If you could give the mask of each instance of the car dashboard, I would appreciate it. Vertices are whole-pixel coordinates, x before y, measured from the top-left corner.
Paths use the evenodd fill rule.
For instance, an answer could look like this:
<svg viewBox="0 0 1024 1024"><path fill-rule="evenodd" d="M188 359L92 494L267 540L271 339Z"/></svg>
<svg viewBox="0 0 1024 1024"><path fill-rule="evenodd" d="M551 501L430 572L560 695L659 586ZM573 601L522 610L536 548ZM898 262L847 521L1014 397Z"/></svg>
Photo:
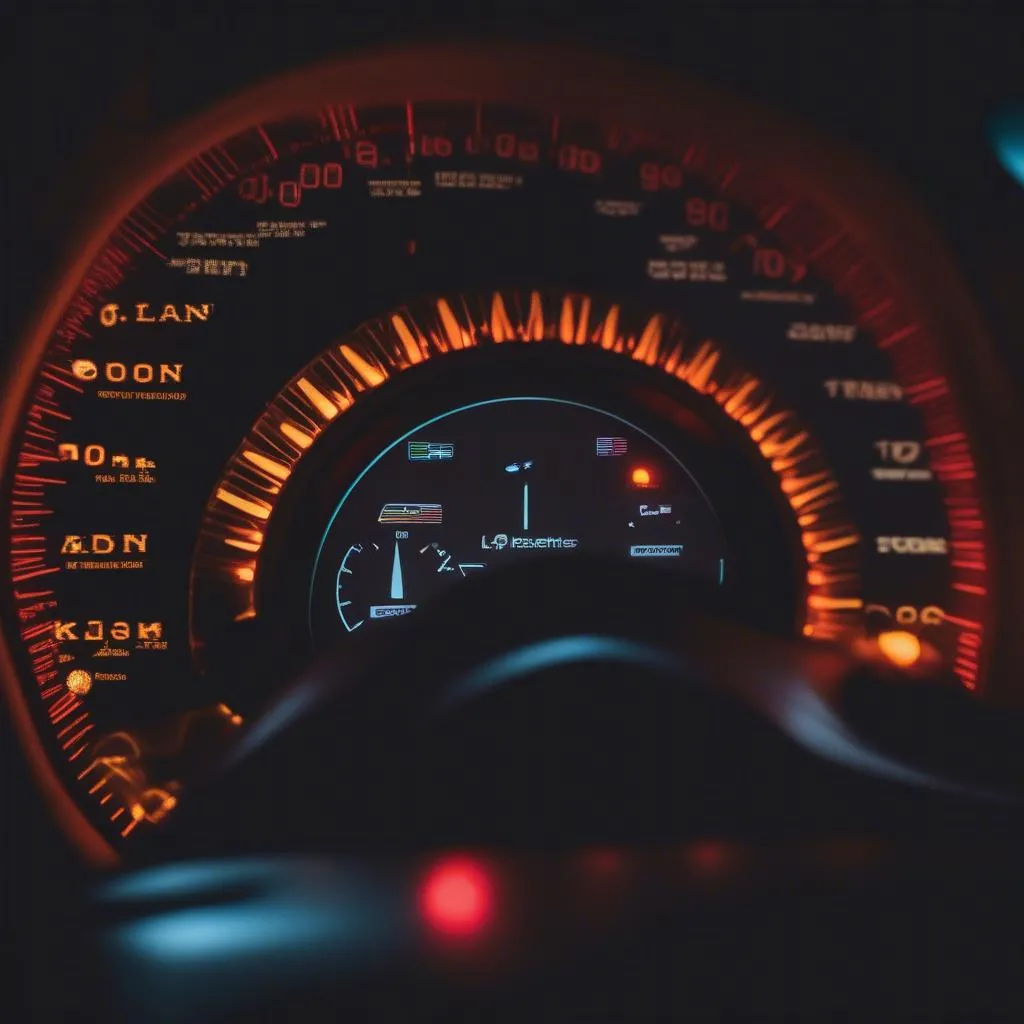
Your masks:
<svg viewBox="0 0 1024 1024"><path fill-rule="evenodd" d="M799 744L857 770L873 762L841 753L848 726L880 759L868 772L906 781L884 756L944 779L943 728L984 714L1011 751L1022 703L1024 583L1020 326L1020 257L1014 244L1024 199L985 118L1014 97L995 29L982 34L994 66L958 108L951 87L904 121L923 93L862 22L833 66L821 57L823 24L700 20L688 58L666 53L681 38L599 18L536 43L503 23L453 41L431 28L396 43L368 16L364 35L340 49L295 27L238 29L254 41L178 87L172 32L137 73L106 72L117 88L79 119L83 148L73 171L11 171L26 204L10 221L39 240L17 269L0 429L7 530L0 671L13 735L11 806L26 809L22 858L112 868L176 855L180 835L254 839L253 851L324 846L324 833L304 824L364 783L340 747L360 741L342 717L307 748L273 745L292 721L317 717L287 683L326 663L383 692L363 724L395 719L434 674L466 680L510 678L563 663L643 665L622 645L651 642L655 620L681 644L686 617L708 613L772 644L777 641L875 678L883 698L822 741L760 682L742 694ZM565 709L541 703L499 712L444 785L501 752L507 767L525 746L549 773L587 721L596 669ZM1006 796L1024 778L967 744L955 770ZM919 40L925 80L949 58L955 23L935 24ZM639 763L649 721L593 758ZM686 649L712 676L746 632L701 655L711 624ZM465 846L529 834L528 825L455 833ZM374 826L334 825L328 846L359 849ZM146 19L108 27L115 49L157 31ZM248 756L262 767L225 796L216 779ZM854 43L879 64L853 84ZM493 597L503 578L517 588L514 602ZM578 836L604 841L591 815ZM544 608L544 629L515 623ZM209 27L209 45L227 46L224 28ZM965 65L985 54L961 40ZM942 718L934 699L963 710ZM940 749L925 757L918 730Z"/></svg>

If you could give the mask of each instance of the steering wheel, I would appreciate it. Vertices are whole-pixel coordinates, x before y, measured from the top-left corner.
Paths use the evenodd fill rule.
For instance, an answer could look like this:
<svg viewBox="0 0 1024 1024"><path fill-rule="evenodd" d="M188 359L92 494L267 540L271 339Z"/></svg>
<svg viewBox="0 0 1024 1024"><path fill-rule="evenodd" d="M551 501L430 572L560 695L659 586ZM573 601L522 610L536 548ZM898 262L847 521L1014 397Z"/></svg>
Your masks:
<svg viewBox="0 0 1024 1024"><path fill-rule="evenodd" d="M379 639L367 636L321 661L276 699L214 773L196 784L132 873L101 883L89 904L88 935L105 991L107 1020L227 1020L450 1019L454 1013L501 1020L669 1018L697 1012L977 1012L1018 999L1019 947L994 956L991 934L1017 913L1019 796L990 784L1018 762L1011 726L941 686L898 683L879 666L844 648L761 634L704 585L635 564L572 556L542 559L466 582Z"/></svg>

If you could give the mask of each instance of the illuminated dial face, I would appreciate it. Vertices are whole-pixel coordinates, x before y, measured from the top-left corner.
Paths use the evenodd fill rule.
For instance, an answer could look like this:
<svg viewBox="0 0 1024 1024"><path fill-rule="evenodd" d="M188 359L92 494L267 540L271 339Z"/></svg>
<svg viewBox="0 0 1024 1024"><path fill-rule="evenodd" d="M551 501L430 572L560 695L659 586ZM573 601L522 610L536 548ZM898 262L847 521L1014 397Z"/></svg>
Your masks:
<svg viewBox="0 0 1024 1024"><path fill-rule="evenodd" d="M589 552L635 559L657 559L687 573L720 582L725 578L726 550L720 527L706 496L679 461L663 446L631 424L600 410L561 400L519 397L481 402L435 418L396 440L367 466L340 500L317 554L310 597L310 625L317 642L332 643L340 632L396 621L448 585L466 577L541 553Z"/></svg>
<svg viewBox="0 0 1024 1024"><path fill-rule="evenodd" d="M827 639L897 628L910 631L972 690L980 685L988 615L986 542L970 447L927 330L837 216L770 168L796 156L739 157L700 125L744 126L733 116L688 119L688 104L660 136L620 113L586 115L523 96L522 63L465 66L439 57L421 80L397 59L373 75L379 97L355 104L340 86L290 103L275 91L214 138L208 126L100 232L59 310L39 328L9 455L7 621L13 698L43 745L40 758L70 795L66 816L90 845L120 844L170 811L204 758L216 754L321 644L372 628L400 630L402 614L456 578L547 549L618 551L624 558L657 557L714 581L725 564L724 587L761 627ZM478 101L480 75L488 78L503 103ZM457 83L436 102L438 75Z"/></svg>

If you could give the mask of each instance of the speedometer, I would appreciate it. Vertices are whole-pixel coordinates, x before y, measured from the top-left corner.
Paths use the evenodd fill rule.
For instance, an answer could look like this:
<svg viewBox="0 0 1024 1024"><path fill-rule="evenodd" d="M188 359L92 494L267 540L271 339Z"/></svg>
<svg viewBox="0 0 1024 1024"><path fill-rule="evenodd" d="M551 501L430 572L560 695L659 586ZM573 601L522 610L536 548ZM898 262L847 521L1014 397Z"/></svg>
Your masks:
<svg viewBox="0 0 1024 1024"><path fill-rule="evenodd" d="M10 692L24 735L71 831L96 854L173 814L192 774L223 749L303 660L366 631L392 631L422 603L469 576L540 556L591 552L658 561L720 589L737 615L764 629L832 642L899 633L910 663L922 652L961 688L982 690L990 624L987 534L971 443L942 354L941 325L872 233L829 188L828 154L730 100L638 75L627 99L609 85L605 61L546 51L437 49L343 62L260 87L172 135L93 230L27 342L6 412Z"/></svg>

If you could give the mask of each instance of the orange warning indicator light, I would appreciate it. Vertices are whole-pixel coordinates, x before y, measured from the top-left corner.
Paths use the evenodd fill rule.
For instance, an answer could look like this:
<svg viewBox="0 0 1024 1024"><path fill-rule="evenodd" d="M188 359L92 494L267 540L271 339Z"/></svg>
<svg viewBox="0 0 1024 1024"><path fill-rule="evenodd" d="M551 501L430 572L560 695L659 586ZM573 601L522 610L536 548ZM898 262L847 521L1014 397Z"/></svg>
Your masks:
<svg viewBox="0 0 1024 1024"><path fill-rule="evenodd" d="M897 667L902 668L908 668L914 666L921 659L922 649L919 639L913 634L905 631L895 630L880 633L877 638L878 647L887 660Z"/></svg>
<svg viewBox="0 0 1024 1024"><path fill-rule="evenodd" d="M242 725L244 720L241 716L234 712L230 707L223 703L217 704L217 711L233 725L238 726Z"/></svg>
<svg viewBox="0 0 1024 1024"><path fill-rule="evenodd" d="M654 477L650 469L642 466L636 466L631 471L630 479L633 486L643 488L653 486L654 482Z"/></svg>
<svg viewBox="0 0 1024 1024"><path fill-rule="evenodd" d="M92 684L92 676L88 671L81 669L74 669L68 673L66 680L66 687L73 694L80 696L87 694L91 690Z"/></svg>

